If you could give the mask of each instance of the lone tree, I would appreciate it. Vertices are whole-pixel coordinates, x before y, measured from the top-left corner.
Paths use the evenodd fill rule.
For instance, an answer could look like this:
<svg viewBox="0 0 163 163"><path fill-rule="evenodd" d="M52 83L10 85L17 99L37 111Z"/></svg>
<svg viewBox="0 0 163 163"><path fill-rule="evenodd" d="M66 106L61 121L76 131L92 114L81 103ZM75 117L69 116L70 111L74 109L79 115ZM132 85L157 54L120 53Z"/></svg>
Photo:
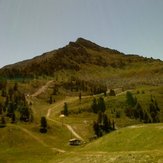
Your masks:
<svg viewBox="0 0 163 163"><path fill-rule="evenodd" d="M47 122L46 117L42 116L41 119L40 123L41 121L41 125L40 132L42 133L46 133L47 131Z"/></svg>
<svg viewBox="0 0 163 163"><path fill-rule="evenodd" d="M52 94L49 99L49 104L52 104L53 102Z"/></svg>
<svg viewBox="0 0 163 163"><path fill-rule="evenodd" d="M16 121L15 112L13 112L11 119L11 123L15 123Z"/></svg>
<svg viewBox="0 0 163 163"><path fill-rule="evenodd" d="M63 113L65 116L68 116L68 107L66 101L64 104L64 108Z"/></svg>
<svg viewBox="0 0 163 163"><path fill-rule="evenodd" d="M116 96L116 94L114 90L112 88L109 93L110 96Z"/></svg>
<svg viewBox="0 0 163 163"><path fill-rule="evenodd" d="M15 83L13 89L15 91L19 90L18 89L18 83Z"/></svg>
<svg viewBox="0 0 163 163"><path fill-rule="evenodd" d="M81 91L79 94L79 99L81 103L81 97L82 99Z"/></svg>

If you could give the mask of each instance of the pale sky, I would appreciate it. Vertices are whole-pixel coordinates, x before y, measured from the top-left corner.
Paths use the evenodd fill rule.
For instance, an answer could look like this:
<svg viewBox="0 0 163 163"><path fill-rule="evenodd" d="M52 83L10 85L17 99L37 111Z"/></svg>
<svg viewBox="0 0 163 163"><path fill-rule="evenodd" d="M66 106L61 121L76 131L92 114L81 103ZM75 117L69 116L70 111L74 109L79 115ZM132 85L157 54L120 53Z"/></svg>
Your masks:
<svg viewBox="0 0 163 163"><path fill-rule="evenodd" d="M156 58L163 60L163 0L0 0L0 67L37 56L45 52L63 47L71 41L75 41L78 37L82 37L92 41L102 46L118 50L127 54L138 54L144 56Z"/></svg>

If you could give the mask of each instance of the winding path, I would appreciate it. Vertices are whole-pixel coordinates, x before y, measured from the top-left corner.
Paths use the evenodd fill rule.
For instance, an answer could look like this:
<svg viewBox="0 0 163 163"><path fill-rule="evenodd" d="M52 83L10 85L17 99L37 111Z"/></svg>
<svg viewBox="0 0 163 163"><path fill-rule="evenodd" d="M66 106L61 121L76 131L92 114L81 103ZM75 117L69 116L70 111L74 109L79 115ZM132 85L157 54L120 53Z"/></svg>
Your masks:
<svg viewBox="0 0 163 163"><path fill-rule="evenodd" d="M53 82L53 80L48 81L45 85L44 85L40 88L34 93L30 96L35 97L36 97L42 93L44 93L47 89Z"/></svg>
<svg viewBox="0 0 163 163"><path fill-rule="evenodd" d="M81 136L76 133L76 131L74 131L74 130L70 125L66 124L64 124L73 135L77 138L83 141L84 143L84 140Z"/></svg>
<svg viewBox="0 0 163 163"><path fill-rule="evenodd" d="M53 122L60 124L62 124L62 123L58 121L51 118L50 117L50 116L52 109L54 114L54 111L57 115L60 110L59 109L64 105L65 101L68 102L72 102L78 99L78 97L69 97L67 98L66 99L61 101L56 104L55 105L55 106L50 107L47 112L46 117L47 119ZM69 131L77 138L83 141L85 140L72 128L73 127L68 124L64 124L64 126L66 126Z"/></svg>

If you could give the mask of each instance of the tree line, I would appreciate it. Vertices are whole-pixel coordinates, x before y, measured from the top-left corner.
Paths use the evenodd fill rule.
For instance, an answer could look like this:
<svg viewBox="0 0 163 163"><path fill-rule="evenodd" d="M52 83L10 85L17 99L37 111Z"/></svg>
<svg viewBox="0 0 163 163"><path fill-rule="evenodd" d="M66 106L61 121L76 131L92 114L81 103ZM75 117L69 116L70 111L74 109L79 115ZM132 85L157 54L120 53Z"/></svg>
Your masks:
<svg viewBox="0 0 163 163"><path fill-rule="evenodd" d="M156 123L160 122L159 116L160 110L160 109L156 100L155 97L154 98L151 94L151 98L149 102L148 107L146 110L142 108L141 104L139 102L136 97L135 95L134 97L132 93L128 91L126 94L126 102L127 106L126 107L125 112L128 117L140 120L141 122L148 123Z"/></svg>
<svg viewBox="0 0 163 163"><path fill-rule="evenodd" d="M6 119L9 119L11 123L15 123L16 121L31 122L33 121L33 114L31 108L26 99L25 94L20 91L18 87L18 84L16 83L12 86L8 86L7 81L0 81L0 90L1 94L0 101L0 111L1 121L2 127L5 123Z"/></svg>
<svg viewBox="0 0 163 163"><path fill-rule="evenodd" d="M72 78L68 81L64 83L64 87L68 90L70 90L72 92L78 92L80 91L87 92L93 95L93 94L97 94L104 93L106 96L107 87L106 85L102 83L97 81L89 80L88 81L80 79L75 77L70 77Z"/></svg>

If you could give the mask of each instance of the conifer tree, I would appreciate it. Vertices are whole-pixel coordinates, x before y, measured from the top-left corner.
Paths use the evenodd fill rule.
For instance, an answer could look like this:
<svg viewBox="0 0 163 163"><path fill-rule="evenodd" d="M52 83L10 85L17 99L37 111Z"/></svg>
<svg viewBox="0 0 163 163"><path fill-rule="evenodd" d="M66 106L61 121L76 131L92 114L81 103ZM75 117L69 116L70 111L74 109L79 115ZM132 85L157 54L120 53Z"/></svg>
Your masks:
<svg viewBox="0 0 163 163"><path fill-rule="evenodd" d="M0 126L1 128L6 126L6 123L5 118L2 114L0 122Z"/></svg>
<svg viewBox="0 0 163 163"><path fill-rule="evenodd" d="M49 99L49 104L52 104L53 102L52 94Z"/></svg>
<svg viewBox="0 0 163 163"><path fill-rule="evenodd" d="M96 98L94 98L92 102L92 103L91 107L93 112L96 113L98 112L98 108Z"/></svg>
<svg viewBox="0 0 163 163"><path fill-rule="evenodd" d="M126 96L126 101L129 106L134 107L136 103L136 99L134 99L133 94L131 92L127 91Z"/></svg>
<svg viewBox="0 0 163 163"><path fill-rule="evenodd" d="M66 101L64 104L64 108L63 113L65 116L68 116L68 107Z"/></svg>
<svg viewBox="0 0 163 163"><path fill-rule="evenodd" d="M103 116L103 129L105 132L109 132L109 129L111 129L111 124L109 120L108 119L107 115L105 113Z"/></svg>
<svg viewBox="0 0 163 163"><path fill-rule="evenodd" d="M40 121L41 125L40 132L42 133L46 133L47 131L47 122L46 117L42 116Z"/></svg>
<svg viewBox="0 0 163 163"><path fill-rule="evenodd" d="M101 137L102 136L102 132L98 123L94 121L93 127L95 134L97 137Z"/></svg>
<svg viewBox="0 0 163 163"><path fill-rule="evenodd" d="M104 101L103 97L100 97L98 100L98 111L100 111L104 113L106 109L105 101Z"/></svg>
<svg viewBox="0 0 163 163"><path fill-rule="evenodd" d="M80 91L79 95L79 99L81 103L81 98L82 96Z"/></svg>

